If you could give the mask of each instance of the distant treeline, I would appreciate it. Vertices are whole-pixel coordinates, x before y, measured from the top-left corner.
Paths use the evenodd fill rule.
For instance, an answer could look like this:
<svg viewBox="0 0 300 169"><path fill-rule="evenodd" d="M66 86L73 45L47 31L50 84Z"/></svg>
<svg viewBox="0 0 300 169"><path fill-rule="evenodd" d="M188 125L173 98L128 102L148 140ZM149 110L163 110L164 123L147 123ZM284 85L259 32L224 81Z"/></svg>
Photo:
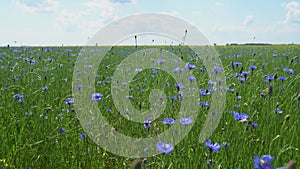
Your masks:
<svg viewBox="0 0 300 169"><path fill-rule="evenodd" d="M243 43L245 44L232 43L228 44L227 42L226 46L235 46L239 45L243 46L244 45L257 45L255 46L260 45L273 45L275 44L265 43ZM291 44L284 44L287 45L295 45L293 43Z"/></svg>

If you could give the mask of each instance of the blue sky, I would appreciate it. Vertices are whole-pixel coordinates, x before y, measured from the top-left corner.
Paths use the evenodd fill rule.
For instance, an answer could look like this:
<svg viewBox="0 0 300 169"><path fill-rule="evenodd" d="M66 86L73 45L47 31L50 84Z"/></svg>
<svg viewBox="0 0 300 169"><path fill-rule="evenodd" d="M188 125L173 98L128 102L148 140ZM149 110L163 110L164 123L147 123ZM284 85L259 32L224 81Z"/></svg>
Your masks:
<svg viewBox="0 0 300 169"><path fill-rule="evenodd" d="M0 34L0 46L9 44L14 45L83 45L87 43L89 37L91 37L104 26L121 18L134 14L150 12L162 13L172 15L180 18L194 25L213 43L221 44L230 43L246 43L250 42L271 43L300 43L300 1L282 0L263 1L259 0L246 1L244 0L211 0L209 1L195 0L110 0L11 0L0 2L0 15L1 19Z"/></svg>

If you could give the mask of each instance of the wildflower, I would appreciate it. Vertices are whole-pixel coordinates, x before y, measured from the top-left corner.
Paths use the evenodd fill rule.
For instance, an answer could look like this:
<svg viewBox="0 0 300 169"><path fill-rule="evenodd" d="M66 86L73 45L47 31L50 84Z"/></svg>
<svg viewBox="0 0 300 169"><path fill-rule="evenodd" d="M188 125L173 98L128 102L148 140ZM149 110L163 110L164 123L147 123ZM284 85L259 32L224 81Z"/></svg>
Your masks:
<svg viewBox="0 0 300 169"><path fill-rule="evenodd" d="M156 145L156 149L162 153L163 154L167 154L171 153L174 149L174 148L171 144L167 144L162 142L158 142Z"/></svg>
<svg viewBox="0 0 300 169"><path fill-rule="evenodd" d="M180 123L183 125L190 125L192 122L192 118L188 117L189 118L180 118Z"/></svg>
<svg viewBox="0 0 300 169"><path fill-rule="evenodd" d="M283 81L287 80L287 77L281 76L279 76L278 79L279 80Z"/></svg>
<svg viewBox="0 0 300 169"><path fill-rule="evenodd" d="M185 87L181 84L177 83L175 85L178 90L182 88L183 88Z"/></svg>
<svg viewBox="0 0 300 169"><path fill-rule="evenodd" d="M187 63L186 66L186 68L191 69L189 70L194 69L196 68L196 65L191 64Z"/></svg>
<svg viewBox="0 0 300 169"><path fill-rule="evenodd" d="M248 71L242 71L242 75L245 77L246 77L251 73Z"/></svg>
<svg viewBox="0 0 300 169"><path fill-rule="evenodd" d="M125 97L128 99L130 99L134 97L130 95L129 95Z"/></svg>
<svg viewBox="0 0 300 169"><path fill-rule="evenodd" d="M32 59L28 62L31 64L35 64L37 62L33 59Z"/></svg>
<svg viewBox="0 0 300 169"><path fill-rule="evenodd" d="M271 169L275 168L270 165L270 164L274 159L274 157L270 155L263 155L260 159L257 154L256 156L255 154L254 159L254 168L257 169ZM281 169L285 167L279 167L281 168L277 168L277 169Z"/></svg>
<svg viewBox="0 0 300 169"><path fill-rule="evenodd" d="M164 118L163 120L163 124L168 125L174 124L174 122L175 122L173 118Z"/></svg>
<svg viewBox="0 0 300 169"><path fill-rule="evenodd" d="M274 77L268 74L264 77L266 78L265 82L269 82L275 79Z"/></svg>
<svg viewBox="0 0 300 169"><path fill-rule="evenodd" d="M149 130L151 125L152 119L152 117L147 118L144 122L144 127Z"/></svg>
<svg viewBox="0 0 300 169"><path fill-rule="evenodd" d="M242 65L242 63L238 62L233 62L232 64L237 67Z"/></svg>
<svg viewBox="0 0 300 169"><path fill-rule="evenodd" d="M250 70L253 71L257 69L257 66L252 65L248 68L252 69Z"/></svg>
<svg viewBox="0 0 300 169"><path fill-rule="evenodd" d="M208 90L204 89L200 89L199 91L202 96L206 96L210 95L210 92Z"/></svg>
<svg viewBox="0 0 300 169"><path fill-rule="evenodd" d="M215 73L218 73L222 71L223 69L219 67L215 66L214 65L214 69Z"/></svg>
<svg viewBox="0 0 300 169"><path fill-rule="evenodd" d="M247 120L249 116L247 114L243 113L239 114L238 112L234 112L234 117L236 121L246 121Z"/></svg>
<svg viewBox="0 0 300 169"><path fill-rule="evenodd" d="M255 128L258 127L258 124L253 122L249 121L249 124L253 127Z"/></svg>
<svg viewBox="0 0 300 169"><path fill-rule="evenodd" d="M198 104L203 107L203 106L206 107L210 107L210 104L207 100L205 103L200 101L198 101Z"/></svg>
<svg viewBox="0 0 300 169"><path fill-rule="evenodd" d="M290 74L293 74L294 73L293 69L288 69L288 71L286 71Z"/></svg>
<svg viewBox="0 0 300 169"><path fill-rule="evenodd" d="M60 128L59 131L61 133L63 133L67 130L64 128Z"/></svg>
<svg viewBox="0 0 300 169"><path fill-rule="evenodd" d="M79 84L75 87L79 90L84 86L80 84Z"/></svg>
<svg viewBox="0 0 300 169"><path fill-rule="evenodd" d="M13 97L17 99L20 99L24 96L21 94L15 94Z"/></svg>
<svg viewBox="0 0 300 169"><path fill-rule="evenodd" d="M193 76L189 76L188 78L191 83L193 81L197 79Z"/></svg>
<svg viewBox="0 0 300 169"><path fill-rule="evenodd" d="M288 72L286 73L293 74L294 73L293 69L284 68L283 71Z"/></svg>
<svg viewBox="0 0 300 169"><path fill-rule="evenodd" d="M94 93L92 96L92 100L96 102L97 101L101 101L103 96L101 93Z"/></svg>
<svg viewBox="0 0 300 169"><path fill-rule="evenodd" d="M176 67L174 70L175 73L179 73L183 72L183 69L182 68Z"/></svg>
<svg viewBox="0 0 300 169"><path fill-rule="evenodd" d="M220 144L217 143L213 144L212 145L211 140L207 140L205 143L206 147L212 152L216 152L220 151L221 147Z"/></svg>
<svg viewBox="0 0 300 169"><path fill-rule="evenodd" d="M161 64L165 62L165 60L163 59L158 59L157 62L159 64Z"/></svg>
<svg viewBox="0 0 300 169"><path fill-rule="evenodd" d="M48 90L48 87L46 86L44 87L42 87L41 90L44 91Z"/></svg>
<svg viewBox="0 0 300 169"><path fill-rule="evenodd" d="M86 134L82 133L84 134L80 134L80 138L82 139L86 138Z"/></svg>
<svg viewBox="0 0 300 169"><path fill-rule="evenodd" d="M245 78L241 77L240 76L238 80L242 83L245 81Z"/></svg>
<svg viewBox="0 0 300 169"><path fill-rule="evenodd" d="M65 104L66 104L70 105L74 103L74 99L70 98L65 100L64 99Z"/></svg>
<svg viewBox="0 0 300 169"><path fill-rule="evenodd" d="M239 108L240 106L240 104L236 104L235 103L234 108Z"/></svg>
<svg viewBox="0 0 300 169"><path fill-rule="evenodd" d="M24 103L25 101L21 99L20 100L19 98L18 103Z"/></svg>

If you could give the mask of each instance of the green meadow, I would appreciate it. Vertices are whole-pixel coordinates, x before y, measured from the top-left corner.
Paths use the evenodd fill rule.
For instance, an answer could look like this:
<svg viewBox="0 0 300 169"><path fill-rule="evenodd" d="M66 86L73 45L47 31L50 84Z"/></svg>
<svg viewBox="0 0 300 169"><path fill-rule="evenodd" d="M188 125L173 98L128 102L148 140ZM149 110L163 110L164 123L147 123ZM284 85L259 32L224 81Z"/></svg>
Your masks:
<svg viewBox="0 0 300 169"><path fill-rule="evenodd" d="M226 87L213 89L205 66L189 48L184 46L168 46L156 47L173 53L186 63L193 65L190 81L203 90L205 94L199 92L199 111L196 119L192 119L193 127L186 137L169 153L161 154L141 159L142 168L166 169L179 168L210 168L231 169L235 168L248 169L254 167L254 156L272 155L275 159L269 164L276 168L284 166L288 161L293 160L299 163L300 157L300 45L231 45L215 47L223 66L221 70L226 76ZM85 86L72 86L74 68L78 56L81 51L81 47L0 47L0 168L33 169L75 169L110 168L123 169L131 168L136 159L115 155L97 145L83 129L76 114L74 106L78 102L69 102L73 97L72 88L84 88ZM111 82L116 68L130 54L149 47L143 46L134 47L124 46L117 46L110 50L96 69L95 88L97 93L101 93L103 97L98 103L98 107L110 125L114 127L115 132L119 132L133 137L152 137L167 130L171 126L163 124L163 118L172 118L177 122L182 118L177 116L180 109L181 101L175 79L164 71L155 69L146 69L139 72L132 80L128 81L130 91L128 95L131 103L135 109L144 111L150 108L149 95L153 89L161 89L166 97L166 107L161 113L160 117L151 121L150 127L146 128L143 123L132 122L123 117L115 106L111 94ZM221 149L216 152L209 150L205 144L199 142L199 135L210 110L211 96L214 90L222 90L226 92L225 108L217 128L209 138L214 143L219 142ZM247 114L247 118L236 118L243 113ZM185 67L181 67L186 72L191 71Z"/></svg>

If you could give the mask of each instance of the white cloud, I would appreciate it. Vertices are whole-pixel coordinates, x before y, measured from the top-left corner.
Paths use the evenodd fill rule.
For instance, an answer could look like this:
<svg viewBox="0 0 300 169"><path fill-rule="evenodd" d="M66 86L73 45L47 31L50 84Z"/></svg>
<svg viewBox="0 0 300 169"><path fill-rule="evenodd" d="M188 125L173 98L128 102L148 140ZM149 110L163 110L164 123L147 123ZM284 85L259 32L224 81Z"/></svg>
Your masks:
<svg viewBox="0 0 300 169"><path fill-rule="evenodd" d="M58 1L54 0L40 0L36 3L32 4L29 3L29 1L19 0L15 0L14 2L17 7L21 8L24 12L31 13L52 12L56 11L59 5Z"/></svg>
<svg viewBox="0 0 300 169"><path fill-rule="evenodd" d="M294 1L287 3L283 3L282 6L286 9L289 11L286 13L285 19L285 23L300 23L300 3L295 1Z"/></svg>
<svg viewBox="0 0 300 169"><path fill-rule="evenodd" d="M83 31L87 32L92 31L96 31L98 30L106 24L111 21L118 19L118 17L115 10L116 6L121 5L120 3L115 2L115 3L110 0L95 0L86 2L82 5L84 9L78 12L63 11L59 13L58 17L56 18L57 22L57 24L59 27L68 31Z"/></svg>
<svg viewBox="0 0 300 169"><path fill-rule="evenodd" d="M254 21L254 17L250 15L249 15L245 17L243 24L245 26L252 24Z"/></svg>

